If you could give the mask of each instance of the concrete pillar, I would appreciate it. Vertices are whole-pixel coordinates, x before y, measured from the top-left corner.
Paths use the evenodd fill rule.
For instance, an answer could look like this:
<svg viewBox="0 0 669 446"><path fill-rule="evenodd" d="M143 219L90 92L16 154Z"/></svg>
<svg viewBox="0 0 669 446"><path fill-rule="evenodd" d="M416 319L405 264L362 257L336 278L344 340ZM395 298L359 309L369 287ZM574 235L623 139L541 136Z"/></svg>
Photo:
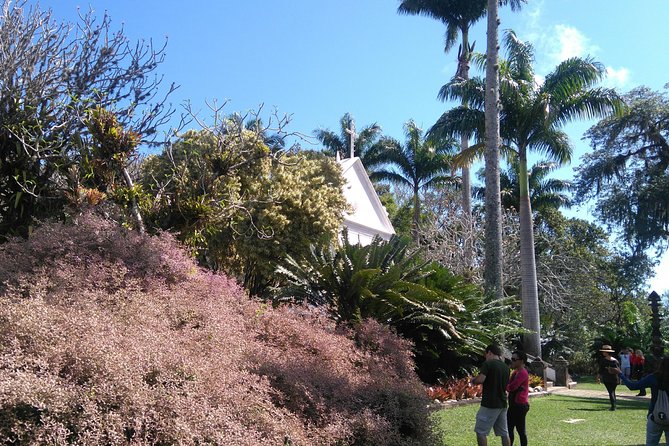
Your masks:
<svg viewBox="0 0 669 446"><path fill-rule="evenodd" d="M544 383L544 387L548 387L548 381L545 374L545 370L546 366L544 362L539 358L535 358L534 360L527 364L529 373L533 374L542 378Z"/></svg>
<svg viewBox="0 0 669 446"><path fill-rule="evenodd" d="M568 387L571 380L568 370L569 363L561 355L553 363L555 371L555 385L558 386Z"/></svg>

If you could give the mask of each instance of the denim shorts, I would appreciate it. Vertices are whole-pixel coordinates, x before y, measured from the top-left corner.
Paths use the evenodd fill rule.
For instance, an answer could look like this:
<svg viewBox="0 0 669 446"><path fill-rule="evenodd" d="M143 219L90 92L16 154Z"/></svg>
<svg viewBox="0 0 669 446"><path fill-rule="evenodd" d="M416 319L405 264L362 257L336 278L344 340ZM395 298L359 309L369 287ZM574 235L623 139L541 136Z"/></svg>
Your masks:
<svg viewBox="0 0 669 446"><path fill-rule="evenodd" d="M508 437L507 416L507 408L489 408L481 406L476 416L476 422L474 430L477 434L487 436L494 427L495 436Z"/></svg>

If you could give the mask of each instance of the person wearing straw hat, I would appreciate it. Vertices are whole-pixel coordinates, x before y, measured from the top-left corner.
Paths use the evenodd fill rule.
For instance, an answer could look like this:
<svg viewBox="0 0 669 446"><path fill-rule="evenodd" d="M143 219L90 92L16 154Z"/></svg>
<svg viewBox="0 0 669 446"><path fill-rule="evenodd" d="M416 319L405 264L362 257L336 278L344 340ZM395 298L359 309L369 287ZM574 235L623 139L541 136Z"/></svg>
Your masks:
<svg viewBox="0 0 669 446"><path fill-rule="evenodd" d="M610 345L604 344L599 350L603 356L599 360L599 372L600 380L605 386L608 392L610 403L610 411L616 411L616 396L615 392L616 388L619 383L619 375L618 377L619 364L618 360L611 354L615 352Z"/></svg>

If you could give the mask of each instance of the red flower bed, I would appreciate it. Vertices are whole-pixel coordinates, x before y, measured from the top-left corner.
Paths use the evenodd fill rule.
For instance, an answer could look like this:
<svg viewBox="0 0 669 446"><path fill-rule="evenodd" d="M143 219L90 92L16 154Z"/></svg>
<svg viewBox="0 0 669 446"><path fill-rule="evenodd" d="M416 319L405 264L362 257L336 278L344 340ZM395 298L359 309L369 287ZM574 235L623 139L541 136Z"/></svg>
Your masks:
<svg viewBox="0 0 669 446"><path fill-rule="evenodd" d="M438 400L442 402L449 400L456 400L469 399L481 396L482 388L480 385L470 385L471 377L465 377L463 378L450 380L443 385L428 387L427 392L428 397L433 400Z"/></svg>

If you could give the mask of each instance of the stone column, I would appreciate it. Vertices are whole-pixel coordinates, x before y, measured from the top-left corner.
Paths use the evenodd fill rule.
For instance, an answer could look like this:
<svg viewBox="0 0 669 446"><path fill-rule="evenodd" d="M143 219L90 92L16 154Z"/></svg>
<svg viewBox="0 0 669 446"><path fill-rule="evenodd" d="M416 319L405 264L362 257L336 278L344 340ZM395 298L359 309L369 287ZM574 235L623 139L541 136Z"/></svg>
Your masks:
<svg viewBox="0 0 669 446"><path fill-rule="evenodd" d="M546 365L540 358L536 358L533 361L528 363L527 366L529 373L533 374L542 378L544 383L544 390L547 386L547 378L545 372Z"/></svg>
<svg viewBox="0 0 669 446"><path fill-rule="evenodd" d="M661 336L660 328L661 320L659 313L659 309L661 305L661 299L659 295L654 291L652 291L648 298L652 312L652 333L651 350L653 351L662 349L663 351L664 345Z"/></svg>
<svg viewBox="0 0 669 446"><path fill-rule="evenodd" d="M561 355L554 361L555 375L555 385L557 386L568 387L570 382L571 382L571 378L568 372L568 367L569 363Z"/></svg>

